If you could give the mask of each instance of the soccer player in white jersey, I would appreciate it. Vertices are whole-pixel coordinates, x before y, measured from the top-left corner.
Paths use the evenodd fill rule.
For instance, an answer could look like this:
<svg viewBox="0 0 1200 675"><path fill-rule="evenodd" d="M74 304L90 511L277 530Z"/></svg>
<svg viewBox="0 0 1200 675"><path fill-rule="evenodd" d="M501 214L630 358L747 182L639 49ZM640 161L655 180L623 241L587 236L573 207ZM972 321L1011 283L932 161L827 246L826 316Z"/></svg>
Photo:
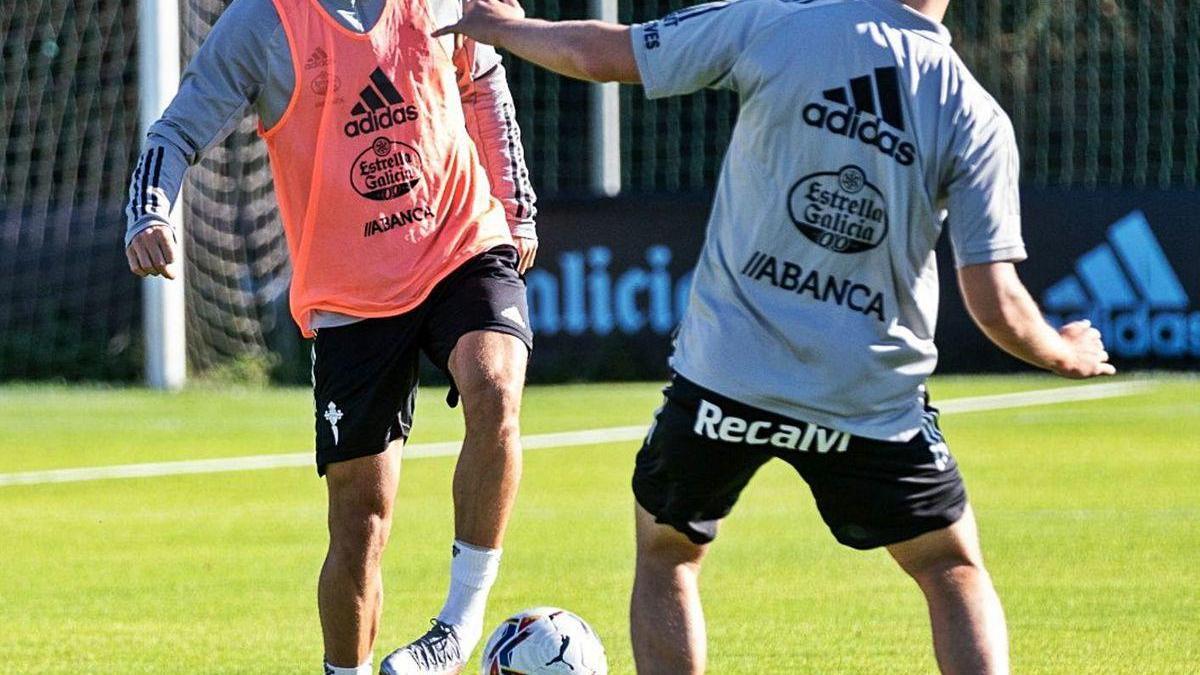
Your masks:
<svg viewBox="0 0 1200 675"><path fill-rule="evenodd" d="M742 106L720 177L706 238L678 336L665 401L637 459L633 482L637 506L637 561L631 613L634 652L639 673L703 673L706 661L705 629L697 585L701 559L756 468L773 457L789 462L809 485L823 519L839 542L860 549L884 546L921 588L928 603L937 662L945 673L999 673L1007 671L1008 651L1004 612L983 564L972 510L923 385L935 366L934 328L939 287L933 247L943 227L949 230L965 302L978 325L997 345L1020 359L1070 378L1113 374L1098 331L1081 322L1056 330L1046 323L1014 270L1026 254L1020 232L1017 147L1008 117L962 65L941 22L949 0L747 0L699 5L635 27L597 22L549 22L527 19L515 0L473 0L459 23L444 29L499 46L554 71L582 79L641 83L651 99L718 87L737 91Z"/></svg>

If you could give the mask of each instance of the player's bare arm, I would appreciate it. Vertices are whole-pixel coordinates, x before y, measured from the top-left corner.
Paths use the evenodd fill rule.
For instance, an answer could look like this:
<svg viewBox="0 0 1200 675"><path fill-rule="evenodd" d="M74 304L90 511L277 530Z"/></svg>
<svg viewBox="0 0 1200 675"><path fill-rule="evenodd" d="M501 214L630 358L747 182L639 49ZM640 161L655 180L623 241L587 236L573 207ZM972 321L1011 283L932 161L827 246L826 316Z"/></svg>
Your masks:
<svg viewBox="0 0 1200 675"><path fill-rule="evenodd" d="M501 47L522 58L545 68L576 79L602 82L641 83L630 41L630 30L628 26L597 21L574 21L552 22L527 18L521 5L515 0L472 0L465 5L463 18L456 24L443 28L434 33L435 37L453 33L461 34L483 43Z"/></svg>
<svg viewBox="0 0 1200 675"><path fill-rule="evenodd" d="M1087 321L1072 322L1057 331L1044 320L1036 304L1020 280L1013 264L1007 261L987 264L965 266L959 270L958 278L967 307L976 323L995 344L1017 358L1065 377L1078 379L1115 374L1115 368L1110 364L1099 332Z"/></svg>

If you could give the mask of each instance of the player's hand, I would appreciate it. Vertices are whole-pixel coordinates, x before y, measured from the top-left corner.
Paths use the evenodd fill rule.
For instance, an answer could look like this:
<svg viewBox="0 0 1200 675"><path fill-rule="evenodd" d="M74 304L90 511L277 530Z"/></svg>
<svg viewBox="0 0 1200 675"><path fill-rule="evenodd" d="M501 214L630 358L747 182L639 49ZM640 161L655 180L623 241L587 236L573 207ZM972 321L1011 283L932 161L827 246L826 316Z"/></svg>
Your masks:
<svg viewBox="0 0 1200 675"><path fill-rule="evenodd" d="M538 249L538 240L534 238L520 237L514 237L514 243L518 252L518 270L519 274L523 275L534 265Z"/></svg>
<svg viewBox="0 0 1200 675"><path fill-rule="evenodd" d="M1071 353L1061 366L1054 369L1059 375L1074 379L1081 379L1104 375L1112 375L1116 372L1114 366L1108 363L1109 356L1103 345L1101 333L1091 325L1091 321L1083 320L1064 325L1058 332L1067 344Z"/></svg>
<svg viewBox="0 0 1200 675"><path fill-rule="evenodd" d="M166 225L155 225L137 234L130 243L126 250L127 259L132 272L141 277L160 275L168 279L177 279L180 264L179 245L171 228Z"/></svg>
<svg viewBox="0 0 1200 675"><path fill-rule="evenodd" d="M440 29L431 34L435 38L454 33L463 35L481 43L495 45L499 42L502 25L506 22L519 20L525 18L525 11L517 0L466 0L462 18L455 24Z"/></svg>

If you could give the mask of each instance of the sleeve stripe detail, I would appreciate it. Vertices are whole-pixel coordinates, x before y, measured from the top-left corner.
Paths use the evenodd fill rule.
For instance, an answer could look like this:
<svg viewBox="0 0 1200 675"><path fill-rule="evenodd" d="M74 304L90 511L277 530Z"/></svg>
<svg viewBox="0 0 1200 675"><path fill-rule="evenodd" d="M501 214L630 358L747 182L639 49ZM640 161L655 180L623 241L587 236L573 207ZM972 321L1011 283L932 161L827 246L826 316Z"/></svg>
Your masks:
<svg viewBox="0 0 1200 675"><path fill-rule="evenodd" d="M153 188L155 191L151 196L153 206L157 211L159 207L158 190L160 187L160 182L164 153L164 148L160 145L155 152L155 161L151 185L148 187L147 192L149 192L149 188Z"/></svg>
<svg viewBox="0 0 1200 675"><path fill-rule="evenodd" d="M140 216L146 214L147 201L146 197L147 189L147 185L150 178L151 165L153 164L153 159L151 151L147 151L146 156L149 161L143 163L139 189L138 202L138 212Z"/></svg>
<svg viewBox="0 0 1200 675"><path fill-rule="evenodd" d="M146 153L143 153L139 158L138 162L133 172L130 189L128 210L131 215L135 219L141 215L139 208L140 186L141 182L140 178L146 159Z"/></svg>
<svg viewBox="0 0 1200 675"><path fill-rule="evenodd" d="M508 146L511 167L513 174L514 194L514 198L517 203L516 217L521 219L524 215L524 206L523 191L519 174L519 163L513 148L512 128L511 117L511 107L507 102L503 104L503 119L505 126L505 139Z"/></svg>
<svg viewBox="0 0 1200 675"><path fill-rule="evenodd" d="M486 78L496 71L496 69L500 67L501 63L497 63L485 72L476 76L471 77L473 81L478 81Z"/></svg>
<svg viewBox="0 0 1200 675"><path fill-rule="evenodd" d="M517 204L516 215L518 219L527 217L531 211L528 194L532 193L532 188L528 184L528 175L522 172L522 160L523 150L515 137L515 124L512 118L513 106L506 102L503 106L503 121L505 125L505 139L508 146L511 168L513 174L514 198Z"/></svg>
<svg viewBox="0 0 1200 675"><path fill-rule="evenodd" d="M711 5L695 7L679 10L665 18L672 18L678 23L709 13L722 10L728 7L729 3L726 2L722 3L714 3Z"/></svg>
<svg viewBox="0 0 1200 675"><path fill-rule="evenodd" d="M159 191L161 184L162 170L165 151L161 145L146 150L140 157L137 165L133 172L128 210L134 221L152 211L156 212L164 205L160 204Z"/></svg>

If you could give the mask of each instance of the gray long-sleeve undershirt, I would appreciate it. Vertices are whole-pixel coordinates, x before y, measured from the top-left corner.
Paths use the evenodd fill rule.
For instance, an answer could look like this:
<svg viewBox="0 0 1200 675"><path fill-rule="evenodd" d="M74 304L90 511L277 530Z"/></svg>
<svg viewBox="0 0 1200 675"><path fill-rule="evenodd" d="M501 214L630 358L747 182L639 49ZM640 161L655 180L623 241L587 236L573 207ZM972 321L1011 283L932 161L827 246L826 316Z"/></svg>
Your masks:
<svg viewBox="0 0 1200 675"><path fill-rule="evenodd" d="M132 177L127 215L126 247L136 234L153 225L167 223L188 167L230 134L251 106L268 129L280 119L292 96L296 80L291 53L281 20L271 0L235 0L221 16L183 73L178 93L162 116L148 131L147 146ZM512 100L499 55L489 46L476 44L469 86L461 92L469 133L476 144L494 196L503 204L513 236L535 238L536 197L529 181ZM388 0L319 0L330 16L352 31L364 32L376 24ZM462 14L461 0L428 0L437 25L451 24Z"/></svg>

